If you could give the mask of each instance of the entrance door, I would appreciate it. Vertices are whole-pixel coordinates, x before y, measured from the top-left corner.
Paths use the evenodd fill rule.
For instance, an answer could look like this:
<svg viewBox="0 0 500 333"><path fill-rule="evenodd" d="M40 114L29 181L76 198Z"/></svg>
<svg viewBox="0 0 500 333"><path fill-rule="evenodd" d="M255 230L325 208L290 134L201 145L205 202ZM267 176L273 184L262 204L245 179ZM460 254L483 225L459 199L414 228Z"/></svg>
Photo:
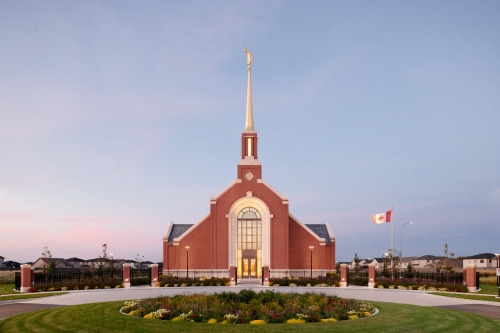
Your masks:
<svg viewBox="0 0 500 333"><path fill-rule="evenodd" d="M238 216L237 235L237 262L238 278L257 278L261 277L262 257L262 251L261 220L260 213L255 208L247 207L240 211Z"/></svg>
<svg viewBox="0 0 500 333"><path fill-rule="evenodd" d="M243 269L242 274L242 278L257 278L257 251L255 250L243 250L242 253L242 267Z"/></svg>

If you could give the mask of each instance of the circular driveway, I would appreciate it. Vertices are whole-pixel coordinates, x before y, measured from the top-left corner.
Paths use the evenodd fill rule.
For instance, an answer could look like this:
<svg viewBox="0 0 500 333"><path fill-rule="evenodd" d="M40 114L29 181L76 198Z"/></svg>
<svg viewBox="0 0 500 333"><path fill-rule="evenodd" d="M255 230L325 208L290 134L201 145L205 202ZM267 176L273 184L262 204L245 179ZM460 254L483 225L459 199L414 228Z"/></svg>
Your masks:
<svg viewBox="0 0 500 333"><path fill-rule="evenodd" d="M135 287L126 289L107 289L71 291L67 294L52 297L0 302L0 319L14 314L32 311L36 309L81 304L155 297L162 296L171 296L183 294L211 294L226 291L238 292L243 289L252 289L257 292L264 290L272 290L279 292L288 293L292 292L301 293L311 292L316 293L323 293L327 295L366 300L435 307L440 307L464 311L483 315L500 320L500 302L494 302L462 299L432 295L422 291L416 291L385 289L376 289L358 286L351 286L347 288L311 287L265 287L258 285L241 285L234 287L174 287L154 288L146 286Z"/></svg>

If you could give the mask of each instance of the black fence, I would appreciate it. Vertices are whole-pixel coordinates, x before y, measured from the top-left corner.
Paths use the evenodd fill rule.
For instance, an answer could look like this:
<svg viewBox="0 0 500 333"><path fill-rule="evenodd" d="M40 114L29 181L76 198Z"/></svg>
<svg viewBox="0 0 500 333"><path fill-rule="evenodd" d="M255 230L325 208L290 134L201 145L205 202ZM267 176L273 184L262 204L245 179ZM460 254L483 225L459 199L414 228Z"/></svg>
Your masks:
<svg viewBox="0 0 500 333"><path fill-rule="evenodd" d="M15 289L19 291L21 286L21 272L15 272Z"/></svg>
<svg viewBox="0 0 500 333"><path fill-rule="evenodd" d="M131 286L146 285L152 284L151 283L151 269L147 268L148 269L139 269L131 268L130 272Z"/></svg>
<svg viewBox="0 0 500 333"><path fill-rule="evenodd" d="M187 271L184 269L182 270L170 270L166 271L163 275L169 276L169 275L173 277L182 278L186 277L188 275L189 278L221 278L229 276L227 275L228 271L223 272L219 270L191 270Z"/></svg>
<svg viewBox="0 0 500 333"><path fill-rule="evenodd" d="M123 272L120 270L106 271L102 272L94 271L95 272L87 271L66 271L56 270L56 271L45 273L42 271L35 271L34 276L34 280L35 284L50 283L50 284L65 283L77 283L87 281L109 281L119 279L123 279Z"/></svg>
<svg viewBox="0 0 500 333"><path fill-rule="evenodd" d="M411 281L423 282L430 281L440 283L463 284L463 273L449 273L442 272L438 273L434 273L414 272L412 278L404 278ZM403 273L403 278L405 275ZM398 276L399 278L399 273Z"/></svg>

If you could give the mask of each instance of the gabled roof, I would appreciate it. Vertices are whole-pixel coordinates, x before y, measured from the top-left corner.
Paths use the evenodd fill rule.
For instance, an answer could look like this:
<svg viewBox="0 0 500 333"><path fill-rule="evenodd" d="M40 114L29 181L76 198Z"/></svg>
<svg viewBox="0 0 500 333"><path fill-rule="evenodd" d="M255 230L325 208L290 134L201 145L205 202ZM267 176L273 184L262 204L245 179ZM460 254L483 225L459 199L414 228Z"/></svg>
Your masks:
<svg viewBox="0 0 500 333"><path fill-rule="evenodd" d="M318 237L326 239L325 240L326 244L330 245L331 244L330 237L326 224L305 224L309 229L315 233Z"/></svg>
<svg viewBox="0 0 500 333"><path fill-rule="evenodd" d="M482 253L472 256L467 257L464 259L489 259L496 258L495 254L491 253Z"/></svg>
<svg viewBox="0 0 500 333"><path fill-rule="evenodd" d="M82 262L87 261L76 257L71 257L73 258L66 259L66 261L71 262Z"/></svg>
<svg viewBox="0 0 500 333"><path fill-rule="evenodd" d="M11 260L4 262L4 266L9 267L17 267L21 265L20 263L13 261L9 261Z"/></svg>
<svg viewBox="0 0 500 333"><path fill-rule="evenodd" d="M440 257L432 255L423 255L425 256L421 256L414 259L415 260L439 260L443 258L441 257Z"/></svg>
<svg viewBox="0 0 500 333"><path fill-rule="evenodd" d="M194 225L192 224L173 224L169 234L168 235L168 242L171 243L175 238L179 238L181 236Z"/></svg>

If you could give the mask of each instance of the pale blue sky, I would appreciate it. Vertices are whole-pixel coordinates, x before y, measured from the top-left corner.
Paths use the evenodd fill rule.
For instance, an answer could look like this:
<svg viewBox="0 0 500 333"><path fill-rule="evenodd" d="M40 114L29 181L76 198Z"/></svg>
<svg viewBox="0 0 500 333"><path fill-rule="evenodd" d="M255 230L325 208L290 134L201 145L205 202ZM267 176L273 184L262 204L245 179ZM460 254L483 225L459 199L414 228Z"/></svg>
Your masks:
<svg viewBox="0 0 500 333"><path fill-rule="evenodd" d="M240 136L244 126L246 95L246 57L242 43L253 52L252 71L254 116L264 180L290 199L290 212L304 223L330 223L337 239L337 260L352 260L356 251L360 257L380 257L390 246L390 225L373 225L370 216L395 207L395 245L398 249L401 224L413 220L414 224L404 228L404 255L442 254L444 242L459 256L499 251L500 221L500 24L498 20L499 1L357 1L175 1L82 1L0 1L0 254L8 260L34 261L47 245L55 257L97 258L105 241L117 258L135 257L138 252L154 262L162 259L162 237L169 222L195 223L209 212L209 199L234 180L240 153Z"/></svg>

